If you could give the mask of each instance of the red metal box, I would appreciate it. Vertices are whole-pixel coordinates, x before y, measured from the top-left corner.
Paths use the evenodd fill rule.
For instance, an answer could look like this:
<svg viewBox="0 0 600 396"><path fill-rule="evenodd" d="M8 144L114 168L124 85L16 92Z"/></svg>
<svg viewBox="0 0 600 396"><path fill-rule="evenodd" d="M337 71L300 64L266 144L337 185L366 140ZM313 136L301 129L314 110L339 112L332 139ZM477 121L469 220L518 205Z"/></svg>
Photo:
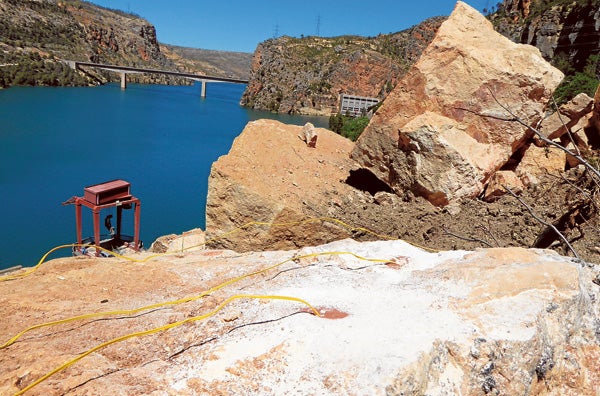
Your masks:
<svg viewBox="0 0 600 396"><path fill-rule="evenodd" d="M118 200L123 200L131 197L130 190L130 183L119 179L99 184L90 186L84 188L84 199L96 205L101 205L114 202Z"/></svg>

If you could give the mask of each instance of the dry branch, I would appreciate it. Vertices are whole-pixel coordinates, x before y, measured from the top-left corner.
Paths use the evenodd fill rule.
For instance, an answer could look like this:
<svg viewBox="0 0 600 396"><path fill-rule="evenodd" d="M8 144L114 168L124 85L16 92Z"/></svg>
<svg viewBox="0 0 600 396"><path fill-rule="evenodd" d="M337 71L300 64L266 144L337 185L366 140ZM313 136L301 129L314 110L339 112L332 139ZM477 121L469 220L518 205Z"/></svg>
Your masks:
<svg viewBox="0 0 600 396"><path fill-rule="evenodd" d="M577 159L579 161L599 179L600 179L600 171L592 165L579 154L575 153L558 143L551 140L546 137L537 129L529 125L522 120L517 116L506 106L499 102L491 90L490 89L490 93L498 105L508 113L513 118L504 118L494 117L494 118L503 120L516 122L525 127L536 135L539 139L548 144L561 150ZM485 117L487 115L481 115Z"/></svg>
<svg viewBox="0 0 600 396"><path fill-rule="evenodd" d="M449 235L465 241L472 242L478 242L490 248L491 248L495 247L486 241L478 238L468 237L462 236L457 234L450 231L446 228L442 226L443 231L447 234Z"/></svg>

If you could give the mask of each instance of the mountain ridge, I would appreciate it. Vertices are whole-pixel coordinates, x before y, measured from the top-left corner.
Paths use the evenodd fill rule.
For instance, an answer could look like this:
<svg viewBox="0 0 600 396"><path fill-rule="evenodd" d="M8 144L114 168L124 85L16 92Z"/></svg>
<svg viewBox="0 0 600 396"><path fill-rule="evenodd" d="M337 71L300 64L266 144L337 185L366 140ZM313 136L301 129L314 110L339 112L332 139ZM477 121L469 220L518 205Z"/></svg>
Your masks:
<svg viewBox="0 0 600 396"><path fill-rule="evenodd" d="M193 59L187 60L181 56L175 56L169 51L161 52L170 46L158 42L155 27L148 21L137 15L106 8L82 0L3 0L0 4L0 66L0 86L23 85L88 85L107 82L116 79L116 74L104 71L88 70L83 76L71 70L59 61L64 59L150 68L173 70L242 78L248 74L243 69L249 66L249 55L223 52L222 57L216 56L220 51L208 52L212 56L203 62ZM187 83L187 81L163 76L141 75L131 77L132 82L161 83ZM179 52L204 53L199 48Z"/></svg>
<svg viewBox="0 0 600 396"><path fill-rule="evenodd" d="M382 34L375 37L343 36L328 38L313 36L297 38L285 36L264 41L258 45L253 58L250 82L242 97L241 104L255 109L294 114L322 115L327 116L338 111L340 93L384 99L399 79L418 58L423 50L429 43L446 17L434 17L426 20L408 29L392 34Z"/></svg>

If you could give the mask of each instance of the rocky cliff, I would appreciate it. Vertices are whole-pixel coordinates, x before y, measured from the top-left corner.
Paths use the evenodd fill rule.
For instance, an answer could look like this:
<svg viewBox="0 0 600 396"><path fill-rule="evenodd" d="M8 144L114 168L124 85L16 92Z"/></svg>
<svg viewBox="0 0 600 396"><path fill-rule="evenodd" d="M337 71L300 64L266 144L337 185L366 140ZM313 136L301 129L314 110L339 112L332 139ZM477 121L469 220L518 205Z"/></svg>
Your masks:
<svg viewBox="0 0 600 396"><path fill-rule="evenodd" d="M600 267L583 265L545 250L499 249L427 253L402 241L360 243L346 240L330 244L285 252L277 251L243 254L221 250L183 251L161 256L135 255L136 264L124 259L63 258L46 263L28 277L0 282L0 393L8 395L112 394L117 395L313 394L462 395L561 395L596 396L600 390Z"/></svg>
<svg viewBox="0 0 600 396"><path fill-rule="evenodd" d="M50 62L57 59L88 61L101 63L160 68L174 68L174 64L161 53L154 28L149 22L137 16L107 9L82 1L58 1L8 0L0 3L0 26L3 33L0 39L6 57L21 57L27 59L28 55L35 53ZM90 73L101 81L110 78L110 74L91 70Z"/></svg>
<svg viewBox="0 0 600 396"><path fill-rule="evenodd" d="M490 17L497 30L516 42L536 46L547 60L559 63L566 62L579 71L583 70L590 55L597 54L600 47L600 1L560 1L532 0L519 1L513 0L504 0L497 11Z"/></svg>
<svg viewBox="0 0 600 396"><path fill-rule="evenodd" d="M315 37L297 38L283 37L263 42L257 47L254 57L250 83L242 99L242 104L257 109L288 113L329 115L339 110L339 93L385 98L391 89L416 60L433 36L443 18L434 18L405 31L390 35L381 35L374 38L352 37L326 38ZM522 0L504 0L495 12L489 16L497 31L517 43L529 44L538 48L544 58L568 73L583 70L591 56L597 54L600 46L600 2L583 0L572 1ZM595 76L600 78L600 65L594 61ZM578 93L586 89L579 87Z"/></svg>
<svg viewBox="0 0 600 396"><path fill-rule="evenodd" d="M169 58L162 53L154 25L139 16L105 8L81 0L5 0L0 3L0 62L3 66L0 70L0 85L24 84L31 85L67 85L71 82L77 85L85 83L63 67L58 60L62 59L172 70L183 70L196 73L240 76L235 74L242 69L222 70L223 62L214 57L201 63L193 59L187 60L184 54L175 56L171 50ZM111 73L91 69L87 71L88 82L103 82L116 77ZM131 75L131 81L154 82L175 82L173 78L154 75ZM248 66L248 55L230 55L229 58L245 58ZM53 74L55 78L48 78L47 74Z"/></svg>
<svg viewBox="0 0 600 396"><path fill-rule="evenodd" d="M383 99L395 85L398 80L415 61L433 37L443 18L433 18L402 32L370 38L347 36L331 38L313 37L298 38L284 37L268 40L258 45L253 58L250 82L242 98L241 104L256 109L295 114L308 114L329 115L338 111L340 93L372 97Z"/></svg>

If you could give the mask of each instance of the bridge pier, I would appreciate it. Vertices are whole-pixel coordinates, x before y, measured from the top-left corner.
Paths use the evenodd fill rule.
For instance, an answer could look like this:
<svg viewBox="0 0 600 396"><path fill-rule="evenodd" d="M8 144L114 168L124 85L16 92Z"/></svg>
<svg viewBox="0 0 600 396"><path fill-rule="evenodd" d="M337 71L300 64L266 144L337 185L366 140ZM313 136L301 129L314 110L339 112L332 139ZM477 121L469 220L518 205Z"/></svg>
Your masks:
<svg viewBox="0 0 600 396"><path fill-rule="evenodd" d="M206 96L206 80L202 79L204 80L200 80L201 84L201 98L205 98Z"/></svg>
<svg viewBox="0 0 600 396"><path fill-rule="evenodd" d="M72 70L79 70L78 66L76 61L63 60L62 62L67 64Z"/></svg>
<svg viewBox="0 0 600 396"><path fill-rule="evenodd" d="M122 72L120 73L121 81L121 89L124 90L127 88L127 79L126 75L128 75L124 72Z"/></svg>

